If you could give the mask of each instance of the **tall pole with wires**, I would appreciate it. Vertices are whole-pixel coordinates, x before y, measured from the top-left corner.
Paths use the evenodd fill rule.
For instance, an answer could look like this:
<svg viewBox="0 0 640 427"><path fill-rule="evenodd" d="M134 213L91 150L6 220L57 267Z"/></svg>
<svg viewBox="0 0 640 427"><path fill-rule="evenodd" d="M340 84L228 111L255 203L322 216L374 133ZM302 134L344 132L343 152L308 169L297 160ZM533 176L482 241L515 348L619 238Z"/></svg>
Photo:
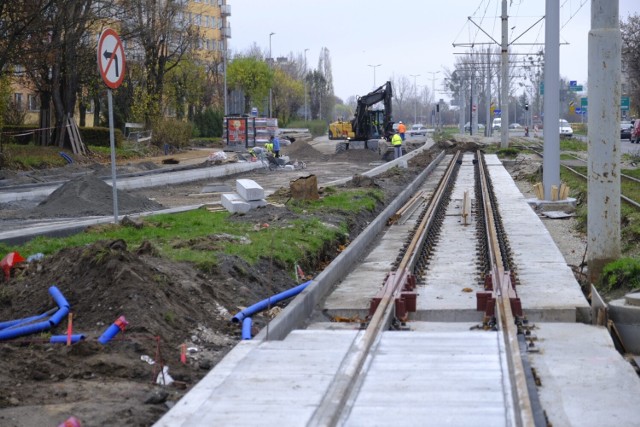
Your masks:
<svg viewBox="0 0 640 427"><path fill-rule="evenodd" d="M502 25L501 54L501 111L501 148L507 148L509 144L508 139L509 113L509 104L508 97L509 93L508 58L508 25L507 0L502 0L502 17L501 15ZM488 127L491 124L487 123Z"/></svg>
<svg viewBox="0 0 640 427"><path fill-rule="evenodd" d="M414 124L418 123L417 122L417 106L418 102L417 89L416 78L421 75L419 74L415 75L411 75L409 76L414 77L414 94L415 98L414 109Z"/></svg>
<svg viewBox="0 0 640 427"><path fill-rule="evenodd" d="M619 20L619 5L618 1L602 0L591 0L591 28L589 32L588 57L589 112L588 119L588 172L587 261L590 281L595 284L600 278L603 269L606 264L619 258L621 253L621 228L620 224L621 208L620 178L621 148L619 136L621 109L621 48L622 44ZM546 110L545 112L545 131L546 127Z"/></svg>

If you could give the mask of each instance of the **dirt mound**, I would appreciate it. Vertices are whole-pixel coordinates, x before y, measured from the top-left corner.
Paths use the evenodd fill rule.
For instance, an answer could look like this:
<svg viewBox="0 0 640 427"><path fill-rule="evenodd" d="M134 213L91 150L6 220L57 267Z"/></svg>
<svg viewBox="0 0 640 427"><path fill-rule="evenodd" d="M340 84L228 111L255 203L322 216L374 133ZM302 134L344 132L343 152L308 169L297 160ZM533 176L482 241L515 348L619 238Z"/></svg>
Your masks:
<svg viewBox="0 0 640 427"><path fill-rule="evenodd" d="M47 335L32 335L0 343L0 355L5 367L0 374L0 389L12 391L0 395L1 425L11 413L13 419L34 419L34 406L46 401L69 406L60 413L76 413L83 421L83 426L122 425L149 425L165 411L167 407L144 404L151 394L162 390L168 400L175 401L184 393L183 389L192 385L205 375L239 339L240 328L230 322L230 317L242 308L295 285L287 272L265 261L251 267L239 259L218 254L219 261L214 270L205 274L190 265L171 261L155 256L156 250L147 242L130 250L122 240L99 242L89 246L65 249L36 263L31 263L14 279L4 284L0 300L0 320L18 319L46 312L56 306L47 290L54 284L69 302L73 316L73 332L86 335L86 339L70 347L49 345ZM96 339L122 314L129 323L126 330L106 345L99 344ZM180 388L154 386L161 364L170 366L169 374ZM87 395L103 395L102 386L118 396L105 412L103 400L87 399ZM219 245L224 236L208 236L189 245ZM66 332L67 318L50 331L63 336ZM182 344L188 348L187 364L179 363ZM263 327L269 316L254 316L255 327ZM66 418L48 418L49 424L56 425ZM142 360L146 356L158 362L152 365ZM55 397L51 396L51 385L55 383Z"/></svg>
<svg viewBox="0 0 640 427"><path fill-rule="evenodd" d="M321 153L310 145L307 141L297 141L289 145L282 147L282 153L287 156L293 161L298 160L306 162L315 161L327 161L332 157Z"/></svg>
<svg viewBox="0 0 640 427"><path fill-rule="evenodd" d="M94 175L85 175L73 179L67 182L50 194L48 198L28 212L28 218L55 217L99 216L113 214L113 188ZM162 208L160 204L145 198L132 196L124 191L118 191L118 214L128 214L154 210Z"/></svg>

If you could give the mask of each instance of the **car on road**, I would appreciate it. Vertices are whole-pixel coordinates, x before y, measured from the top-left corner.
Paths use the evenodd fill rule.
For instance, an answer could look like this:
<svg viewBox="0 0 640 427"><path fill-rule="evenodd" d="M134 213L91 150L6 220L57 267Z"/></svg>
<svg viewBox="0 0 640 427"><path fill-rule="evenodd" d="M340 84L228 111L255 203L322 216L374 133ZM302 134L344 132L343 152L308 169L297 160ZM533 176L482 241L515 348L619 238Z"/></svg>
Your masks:
<svg viewBox="0 0 640 427"><path fill-rule="evenodd" d="M471 126L469 122L467 122L464 126L465 132L470 132ZM485 127L485 125L481 123L478 123L478 131L484 131Z"/></svg>
<svg viewBox="0 0 640 427"><path fill-rule="evenodd" d="M631 140L631 135L633 127L633 122L627 121L621 121L620 126L621 133L620 135L620 139L627 139Z"/></svg>
<svg viewBox="0 0 640 427"><path fill-rule="evenodd" d="M640 143L640 119L636 119L633 123L633 127L631 133L630 142L633 143Z"/></svg>
<svg viewBox="0 0 640 427"><path fill-rule="evenodd" d="M501 118L495 118L492 123L492 128L494 131L498 131L501 130Z"/></svg>
<svg viewBox="0 0 640 427"><path fill-rule="evenodd" d="M573 136L573 130L569 123L565 120L560 118L559 123L560 138L572 138Z"/></svg>
<svg viewBox="0 0 640 427"><path fill-rule="evenodd" d="M407 133L411 136L417 136L421 135L422 136L426 136L427 134L427 127L421 124L413 124Z"/></svg>
<svg viewBox="0 0 640 427"><path fill-rule="evenodd" d="M518 123L510 123L509 125L509 129L521 129L522 127L523 126Z"/></svg>

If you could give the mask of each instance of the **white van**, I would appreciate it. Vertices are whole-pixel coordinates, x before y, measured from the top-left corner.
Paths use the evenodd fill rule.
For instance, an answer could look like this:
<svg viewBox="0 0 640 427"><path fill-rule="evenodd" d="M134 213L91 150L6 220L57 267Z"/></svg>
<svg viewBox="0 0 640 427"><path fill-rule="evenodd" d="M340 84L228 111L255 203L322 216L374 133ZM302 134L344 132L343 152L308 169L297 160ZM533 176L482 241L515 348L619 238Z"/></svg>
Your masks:
<svg viewBox="0 0 640 427"><path fill-rule="evenodd" d="M495 118L492 123L492 129L495 130L501 130L501 118Z"/></svg>

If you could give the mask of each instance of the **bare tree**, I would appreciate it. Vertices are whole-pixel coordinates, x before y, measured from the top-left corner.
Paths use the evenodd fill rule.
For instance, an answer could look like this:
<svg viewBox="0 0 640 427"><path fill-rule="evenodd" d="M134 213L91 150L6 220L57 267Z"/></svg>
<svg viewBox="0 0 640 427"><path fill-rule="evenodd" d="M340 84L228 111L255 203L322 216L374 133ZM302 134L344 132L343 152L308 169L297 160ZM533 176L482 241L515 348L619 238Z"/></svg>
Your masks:
<svg viewBox="0 0 640 427"><path fill-rule="evenodd" d="M144 81L140 82L145 88L151 108L145 112L145 120L148 124L160 116L163 110L163 93L166 74L179 64L182 58L192 49L200 48L201 39L197 29L198 21L198 15L192 16L191 21L186 19L186 2L177 0L168 0L160 2L153 0L124 0L120 2L123 9L121 24L121 35L124 40L129 43L128 50L141 59L144 71Z"/></svg>
<svg viewBox="0 0 640 427"><path fill-rule="evenodd" d="M632 104L631 109L636 113L631 115L640 115L640 15L635 14L628 17L627 22L621 22L622 46L622 64L627 76L628 80L627 94L630 95Z"/></svg>

